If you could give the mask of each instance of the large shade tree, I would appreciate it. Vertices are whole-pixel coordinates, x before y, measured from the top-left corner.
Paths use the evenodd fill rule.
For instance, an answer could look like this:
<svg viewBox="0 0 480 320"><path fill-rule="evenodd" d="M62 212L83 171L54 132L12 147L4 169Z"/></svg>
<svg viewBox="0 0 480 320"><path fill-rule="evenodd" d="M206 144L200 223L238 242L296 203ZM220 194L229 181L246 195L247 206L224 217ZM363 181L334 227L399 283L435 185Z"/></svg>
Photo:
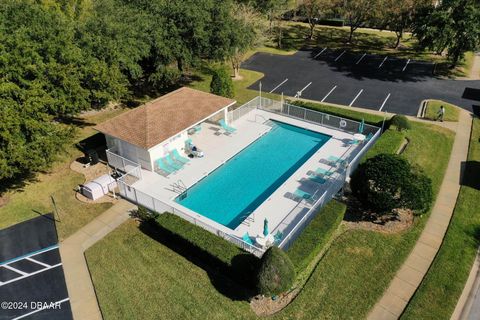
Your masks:
<svg viewBox="0 0 480 320"><path fill-rule="evenodd" d="M453 66L457 65L463 56L465 52L477 49L480 43L480 2L473 0L444 0L437 6L430 6L418 12L415 17L413 25L413 32L418 39L421 47L430 49L440 53L446 50Z"/></svg>

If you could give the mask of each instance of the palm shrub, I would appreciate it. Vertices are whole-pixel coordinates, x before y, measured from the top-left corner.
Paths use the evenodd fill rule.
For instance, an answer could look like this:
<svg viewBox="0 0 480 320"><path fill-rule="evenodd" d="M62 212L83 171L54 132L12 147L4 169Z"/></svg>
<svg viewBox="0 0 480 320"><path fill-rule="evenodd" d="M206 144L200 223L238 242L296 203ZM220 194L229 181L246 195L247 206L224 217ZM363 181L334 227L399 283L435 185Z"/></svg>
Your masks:
<svg viewBox="0 0 480 320"><path fill-rule="evenodd" d="M210 92L217 95L230 98L234 98L234 88L233 83L231 77L229 73L225 67L219 67L221 68L214 69L210 86Z"/></svg>
<svg viewBox="0 0 480 320"><path fill-rule="evenodd" d="M359 165L359 166L352 176L350 183L353 194L367 207L379 213L389 212L395 208L405 208L419 212L423 212L429 209L433 198L432 184L430 179L418 168L413 168L407 160L397 155L389 154L380 154Z"/></svg>
<svg viewBox="0 0 480 320"><path fill-rule="evenodd" d="M395 115L391 118L390 123L390 124L395 126L396 127L398 131L408 130L411 128L411 124L407 117L403 115Z"/></svg>
<svg viewBox="0 0 480 320"><path fill-rule="evenodd" d="M276 247L271 247L263 255L260 262L260 267L257 276L257 288L259 293L265 295L277 295L286 291L291 288L296 276L293 264L285 252Z"/></svg>

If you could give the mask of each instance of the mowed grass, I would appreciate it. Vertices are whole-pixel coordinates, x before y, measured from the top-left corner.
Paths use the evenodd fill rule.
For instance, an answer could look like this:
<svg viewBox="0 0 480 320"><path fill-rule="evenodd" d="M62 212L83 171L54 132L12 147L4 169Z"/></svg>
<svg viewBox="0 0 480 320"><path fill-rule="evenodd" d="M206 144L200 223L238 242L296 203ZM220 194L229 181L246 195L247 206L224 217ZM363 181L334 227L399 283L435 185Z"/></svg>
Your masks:
<svg viewBox="0 0 480 320"><path fill-rule="evenodd" d="M236 286L229 279L215 277L213 282L208 272L198 267L180 255L141 232L133 221L128 221L91 248L86 252L86 256L93 281L104 319L244 319L253 318L248 303L241 301L234 301L224 295L215 288L215 281L221 281L223 286Z"/></svg>
<svg viewBox="0 0 480 320"><path fill-rule="evenodd" d="M4 195L9 201L0 208L0 229L4 228L28 219L53 211L51 196L53 196L58 207L57 225L58 235L61 240L70 235L89 222L95 217L109 208L111 204L107 203L99 204L88 204L78 201L75 197L75 187L85 182L84 176L71 170L70 166L71 162L83 154L74 147L75 143L93 134L93 125L121 113L123 109L117 109L100 112L83 118L83 127L77 131L76 139L66 148L66 152L60 156L58 160L48 172L38 174L34 181L26 182L25 186L19 189L8 192Z"/></svg>
<svg viewBox="0 0 480 320"><path fill-rule="evenodd" d="M473 123L467 167L466 166L464 184L461 188L452 219L443 243L429 271L403 314L402 319L450 319L452 313L461 294L476 255L480 240L480 194L480 119L476 118Z"/></svg>
<svg viewBox="0 0 480 320"><path fill-rule="evenodd" d="M235 285L211 270L204 270L141 233L130 221L87 251L87 258L104 318L111 319L121 317L174 319L178 318L233 319L252 319L254 315L246 301L238 301L221 293L226 291L218 285L220 279L229 286ZM427 214L418 218L411 229L401 234L392 235L356 230L347 231L334 241L315 269L302 291L292 303L271 319L356 319L365 317L382 294L413 247L427 220ZM448 162L455 133L441 127L420 123L412 123L412 129L403 134L411 141L402 156L421 167L432 178L434 191L437 195ZM393 152L391 148L384 152Z"/></svg>
<svg viewBox="0 0 480 320"><path fill-rule="evenodd" d="M459 111L458 107L455 106L446 102L439 100L430 100L427 105L425 116L426 119L435 120L437 119L440 108L443 105L445 109L444 121L452 121L457 122L459 117Z"/></svg>

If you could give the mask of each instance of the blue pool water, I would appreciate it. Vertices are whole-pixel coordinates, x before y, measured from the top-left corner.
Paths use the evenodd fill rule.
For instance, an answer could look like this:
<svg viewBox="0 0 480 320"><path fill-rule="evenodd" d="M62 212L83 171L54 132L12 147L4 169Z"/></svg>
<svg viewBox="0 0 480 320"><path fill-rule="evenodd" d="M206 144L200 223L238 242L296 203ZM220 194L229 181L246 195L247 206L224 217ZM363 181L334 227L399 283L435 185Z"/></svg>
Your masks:
<svg viewBox="0 0 480 320"><path fill-rule="evenodd" d="M174 201L229 228L234 229L253 211L262 203L307 160L329 140L330 136L275 121L272 130L264 135L233 157L227 162L188 190L185 197L180 196Z"/></svg>

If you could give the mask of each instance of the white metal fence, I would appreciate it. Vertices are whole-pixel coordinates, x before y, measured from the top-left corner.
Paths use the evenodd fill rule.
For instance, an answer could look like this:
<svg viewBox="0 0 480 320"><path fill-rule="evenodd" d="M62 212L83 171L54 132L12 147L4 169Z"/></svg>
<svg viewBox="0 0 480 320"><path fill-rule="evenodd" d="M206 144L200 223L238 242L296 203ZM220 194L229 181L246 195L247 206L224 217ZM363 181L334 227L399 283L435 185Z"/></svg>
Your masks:
<svg viewBox="0 0 480 320"><path fill-rule="evenodd" d="M259 257L264 253L264 249L248 244L242 239L226 233L178 209L168 204L163 201L149 195L140 191L123 181L118 181L119 193L124 197L150 210L157 212L161 214L167 212L174 214L189 222L206 230L224 239L233 243L239 247Z"/></svg>
<svg viewBox="0 0 480 320"><path fill-rule="evenodd" d="M222 238L259 257L264 253L265 249L247 243L240 238L226 233L206 223L183 211L138 190L132 186L134 182L142 178L140 165L116 154L115 150L109 149L106 154L110 165L125 174L118 179L119 193L124 197L157 213L170 212ZM364 123L363 134L370 135L370 139L361 147L359 152L351 152L350 147L341 158L341 169L332 166L331 170L336 171L329 179L327 188L320 194L315 196L314 203L308 205L308 210L294 226L280 224L272 233L279 231L285 234L278 246L287 250L293 242L323 206L343 188L347 177L354 171L362 157L375 142L381 134L381 129ZM359 132L361 122L335 116L301 107L261 97L257 97L240 107L228 113L228 121L235 121L257 108L265 111L277 113L321 125L353 133ZM300 217L295 217L295 221Z"/></svg>

